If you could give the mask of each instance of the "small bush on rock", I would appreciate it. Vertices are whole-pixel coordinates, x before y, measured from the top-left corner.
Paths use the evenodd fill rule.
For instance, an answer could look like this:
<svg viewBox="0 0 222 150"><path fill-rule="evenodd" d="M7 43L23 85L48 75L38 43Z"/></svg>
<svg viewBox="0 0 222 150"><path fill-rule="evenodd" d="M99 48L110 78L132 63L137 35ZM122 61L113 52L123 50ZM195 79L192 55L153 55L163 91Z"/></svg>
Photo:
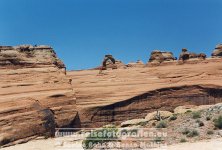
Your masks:
<svg viewBox="0 0 222 150"><path fill-rule="evenodd" d="M206 134L211 135L215 133L211 130L210 130L206 132L208 133Z"/></svg>
<svg viewBox="0 0 222 150"><path fill-rule="evenodd" d="M222 116L220 116L216 119L214 119L214 126L219 129L222 129Z"/></svg>
<svg viewBox="0 0 222 150"><path fill-rule="evenodd" d="M204 123L198 119L196 122L198 123L199 127L205 126L204 125Z"/></svg>
<svg viewBox="0 0 222 150"><path fill-rule="evenodd" d="M186 135L188 137L194 137L199 135L199 132L196 130L190 130L186 128L185 128L183 132L182 130L182 134Z"/></svg>
<svg viewBox="0 0 222 150"><path fill-rule="evenodd" d="M212 117L208 116L206 118L207 121L211 120L211 118Z"/></svg>
<svg viewBox="0 0 222 150"><path fill-rule="evenodd" d="M192 130L191 132L187 134L187 137L194 137L199 135L199 132L196 130Z"/></svg>
<svg viewBox="0 0 222 150"><path fill-rule="evenodd" d="M183 138L179 141L182 143L184 143L188 141L184 138Z"/></svg>
<svg viewBox="0 0 222 150"><path fill-rule="evenodd" d="M201 114L198 110L197 112L193 112L192 114L192 118L195 119L201 118Z"/></svg>
<svg viewBox="0 0 222 150"><path fill-rule="evenodd" d="M190 130L187 128L185 128L182 132L182 134L186 135L190 133Z"/></svg>
<svg viewBox="0 0 222 150"><path fill-rule="evenodd" d="M172 121L177 119L177 118L176 114L172 114L174 115L170 117L169 120Z"/></svg>
<svg viewBox="0 0 222 150"><path fill-rule="evenodd" d="M154 142L158 143L163 141L165 140L161 137L156 137L154 140Z"/></svg>
<svg viewBox="0 0 222 150"><path fill-rule="evenodd" d="M191 113L193 111L190 110L188 110L184 113Z"/></svg>
<svg viewBox="0 0 222 150"><path fill-rule="evenodd" d="M161 121L155 126L158 128L166 128L167 126L167 125L166 121Z"/></svg>

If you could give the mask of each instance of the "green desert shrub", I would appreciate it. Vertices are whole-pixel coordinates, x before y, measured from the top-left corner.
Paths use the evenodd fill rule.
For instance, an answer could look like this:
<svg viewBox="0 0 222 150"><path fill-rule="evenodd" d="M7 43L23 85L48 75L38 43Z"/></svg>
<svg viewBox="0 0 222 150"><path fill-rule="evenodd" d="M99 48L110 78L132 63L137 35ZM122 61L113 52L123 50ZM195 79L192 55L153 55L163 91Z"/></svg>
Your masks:
<svg viewBox="0 0 222 150"><path fill-rule="evenodd" d="M166 128L167 126L167 122L162 120L162 121L159 122L156 126L156 128Z"/></svg>
<svg viewBox="0 0 222 150"><path fill-rule="evenodd" d="M190 133L190 130L187 128L185 128L182 132L182 134L186 135Z"/></svg>
<svg viewBox="0 0 222 150"><path fill-rule="evenodd" d="M175 114L174 114L168 119L171 121L176 120L177 119L177 115Z"/></svg>
<svg viewBox="0 0 222 150"><path fill-rule="evenodd" d="M193 111L190 110L188 110L184 113L191 113Z"/></svg>
<svg viewBox="0 0 222 150"><path fill-rule="evenodd" d="M212 117L208 116L206 118L207 121L211 120L211 118Z"/></svg>
<svg viewBox="0 0 222 150"><path fill-rule="evenodd" d="M195 119L201 118L201 113L198 111L192 113L192 118Z"/></svg>
<svg viewBox="0 0 222 150"><path fill-rule="evenodd" d="M155 137L154 142L158 143L163 141L165 140L161 137Z"/></svg>
<svg viewBox="0 0 222 150"><path fill-rule="evenodd" d="M210 130L206 132L208 133L206 134L211 135L215 133L211 130Z"/></svg>
<svg viewBox="0 0 222 150"><path fill-rule="evenodd" d="M183 138L179 141L182 143L184 143L188 141L184 138Z"/></svg>
<svg viewBox="0 0 222 150"><path fill-rule="evenodd" d="M186 128L182 131L182 134L186 135L188 137L194 137L199 135L199 132L196 130L190 130Z"/></svg>
<svg viewBox="0 0 222 150"><path fill-rule="evenodd" d="M198 119L196 122L198 123L199 127L205 126L204 125L204 123Z"/></svg>
<svg viewBox="0 0 222 150"><path fill-rule="evenodd" d="M194 130L190 131L187 135L187 137L194 137L199 135L199 132L197 130Z"/></svg>
<svg viewBox="0 0 222 150"><path fill-rule="evenodd" d="M220 116L216 119L214 119L214 126L219 129L222 129L222 116Z"/></svg>
<svg viewBox="0 0 222 150"><path fill-rule="evenodd" d="M83 148L86 149L93 149L93 147L97 144L102 144L106 142L112 141L116 139L117 139L117 135L118 129L115 127L111 127L113 128L104 128L96 130L90 133L82 143Z"/></svg>

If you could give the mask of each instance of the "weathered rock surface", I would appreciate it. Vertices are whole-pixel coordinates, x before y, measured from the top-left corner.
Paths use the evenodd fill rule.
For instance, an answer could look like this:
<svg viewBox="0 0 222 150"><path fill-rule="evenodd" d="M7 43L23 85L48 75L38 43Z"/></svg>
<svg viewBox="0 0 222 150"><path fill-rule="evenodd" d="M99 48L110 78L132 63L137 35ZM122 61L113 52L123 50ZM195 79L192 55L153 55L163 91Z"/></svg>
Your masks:
<svg viewBox="0 0 222 150"><path fill-rule="evenodd" d="M128 120L124 122L121 123L121 127L126 127L131 126L140 125L148 123L148 120L146 119L134 119L132 120Z"/></svg>
<svg viewBox="0 0 222 150"><path fill-rule="evenodd" d="M222 57L222 44L218 44L215 49L214 49L212 54L210 55L213 57Z"/></svg>
<svg viewBox="0 0 222 150"><path fill-rule="evenodd" d="M222 101L222 81L221 83L222 75L222 59L208 59L201 61L189 61L181 66L177 62L173 62L167 65L155 67L131 68L126 69L108 70L104 71L105 75L101 76L97 76L99 70L72 71L67 73L68 77L73 79L73 88L75 89L77 98L77 104L79 108L80 118L83 127L99 127L111 123L119 124L124 121L139 118L144 118L147 114L157 110L161 110L173 112L176 107L183 105L205 105L217 103Z"/></svg>
<svg viewBox="0 0 222 150"><path fill-rule="evenodd" d="M120 60L116 60L115 63L117 69L124 68L126 68L125 64L121 61ZM112 65L112 64L108 64L107 67L109 68L113 68L111 67ZM111 65L110 67L108 66Z"/></svg>
<svg viewBox="0 0 222 150"><path fill-rule="evenodd" d="M19 46L13 46L15 47L9 46L0 46L0 67L3 68L14 68L12 69L21 68L31 68L35 67L36 68L41 67L39 68L46 67L55 66L58 68L65 68L65 66L61 60L57 57L55 52L51 47L42 45L38 46L26 45L21 45Z"/></svg>
<svg viewBox="0 0 222 150"><path fill-rule="evenodd" d="M93 69L99 70L97 69L101 70L105 70L109 69L107 70L113 69L126 68L125 64L121 61L120 60L116 60L112 55L108 54L104 56L104 58L101 66L95 68Z"/></svg>
<svg viewBox="0 0 222 150"><path fill-rule="evenodd" d="M128 67L145 67L145 64L140 60L139 60L135 62L131 62L126 65Z"/></svg>
<svg viewBox="0 0 222 150"><path fill-rule="evenodd" d="M201 53L198 54L193 52L187 52L189 51L185 48L183 48L181 53L179 57L179 60L181 60L185 61L191 59L198 59L205 60L207 56L205 55L207 54Z"/></svg>
<svg viewBox="0 0 222 150"><path fill-rule="evenodd" d="M155 120L160 119L156 117L160 117L161 119L165 119L170 117L173 113L172 113L168 111L160 111L157 113L158 112L154 112L147 114L148 115L144 118L149 121L151 120Z"/></svg>
<svg viewBox="0 0 222 150"><path fill-rule="evenodd" d="M49 137L54 135L55 127L74 127L79 125L78 115L76 105L76 99L69 80L65 74L64 64L58 59L53 49L47 46L25 46L9 47L1 46L0 49L0 119L0 145L6 145L14 142L20 143L30 139L36 136L44 136Z"/></svg>
<svg viewBox="0 0 222 150"><path fill-rule="evenodd" d="M193 105L186 105L184 106L179 106L174 109L174 112L175 114L184 113L191 111L197 111L211 107L213 105L203 105L199 106Z"/></svg>
<svg viewBox="0 0 222 150"><path fill-rule="evenodd" d="M172 52L168 52L164 51L154 50L153 52L152 50L150 57L149 62L155 62L162 63L164 61L173 61L177 59L174 57Z"/></svg>

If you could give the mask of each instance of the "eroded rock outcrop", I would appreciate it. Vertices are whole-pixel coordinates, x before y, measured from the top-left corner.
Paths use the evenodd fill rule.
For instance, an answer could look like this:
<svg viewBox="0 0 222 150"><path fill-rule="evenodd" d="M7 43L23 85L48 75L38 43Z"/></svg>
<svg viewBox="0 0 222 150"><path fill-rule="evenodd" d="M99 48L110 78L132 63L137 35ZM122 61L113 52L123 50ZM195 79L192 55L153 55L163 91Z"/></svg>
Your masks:
<svg viewBox="0 0 222 150"><path fill-rule="evenodd" d="M156 111L158 112L154 112L147 114L147 116L145 118L147 121L156 120L170 118L168 117L172 116L173 113L172 113L168 111Z"/></svg>
<svg viewBox="0 0 222 150"><path fill-rule="evenodd" d="M69 78L65 74L65 65L60 61L51 47L47 46L35 46L25 45L23 46L18 46L14 47L8 46L1 46L0 49L0 138L0 145L5 145L24 142L38 136L42 136L49 137L54 135L56 127L79 127L80 123L78 117L75 94L72 89Z"/></svg>
<svg viewBox="0 0 222 150"><path fill-rule="evenodd" d="M172 52L168 52L164 51L155 50L151 52L151 56L150 57L149 62L156 62L161 63L165 61L173 61L177 59L174 57Z"/></svg>
<svg viewBox="0 0 222 150"><path fill-rule="evenodd" d="M55 51L49 46L42 45L38 46L26 45L22 45L18 46L13 46L15 47L9 46L0 46L0 68L5 67L10 68L8 67L14 68L12 69L23 67L21 68L27 67L25 68L31 67L29 68L36 67L44 67L55 66L59 68L65 68L65 66L63 62L57 57Z"/></svg>
<svg viewBox="0 0 222 150"><path fill-rule="evenodd" d="M98 69L100 70L99 74L103 73L102 72L102 70L113 69L115 69L126 68L125 64L121 61L120 60L116 60L112 55L108 54L109 55L105 55L104 60L103 58L102 66L96 68L94 69Z"/></svg>
<svg viewBox="0 0 222 150"><path fill-rule="evenodd" d="M185 48L183 48L181 53L179 57L179 60L185 61L191 59L200 59L205 60L206 58L206 54L202 53L197 54L193 52L187 52L189 51Z"/></svg>
<svg viewBox="0 0 222 150"><path fill-rule="evenodd" d="M218 44L215 49L214 49L212 54L210 55L213 57L222 57L222 44Z"/></svg>

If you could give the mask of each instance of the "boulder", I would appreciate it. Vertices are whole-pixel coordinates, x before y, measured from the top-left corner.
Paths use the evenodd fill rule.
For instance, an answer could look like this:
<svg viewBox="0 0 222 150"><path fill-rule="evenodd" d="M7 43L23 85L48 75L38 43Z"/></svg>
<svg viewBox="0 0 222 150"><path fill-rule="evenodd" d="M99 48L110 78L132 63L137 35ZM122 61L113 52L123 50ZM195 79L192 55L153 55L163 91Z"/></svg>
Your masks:
<svg viewBox="0 0 222 150"><path fill-rule="evenodd" d="M218 44L218 46L217 44L215 49L222 49L222 44Z"/></svg>
<svg viewBox="0 0 222 150"><path fill-rule="evenodd" d="M189 53L187 52L182 52L179 57L179 60L185 61L189 59Z"/></svg>
<svg viewBox="0 0 222 150"><path fill-rule="evenodd" d="M211 55L213 57L222 57L222 44L218 44L214 50L213 51Z"/></svg>
<svg viewBox="0 0 222 150"><path fill-rule="evenodd" d="M155 112L154 112L147 114L147 117L146 115L145 120L149 120L147 121L154 120L158 120L158 114L156 110ZM160 115L161 119L165 119L170 117L170 115L171 117L173 113L172 113L168 111L159 111L159 117Z"/></svg>
<svg viewBox="0 0 222 150"><path fill-rule="evenodd" d="M205 60L207 56L205 55L207 54L201 53L199 54L198 55L199 60L200 59L204 59Z"/></svg>
<svg viewBox="0 0 222 150"><path fill-rule="evenodd" d="M177 59L174 57L172 52L162 52L162 54L164 57L164 61L172 61Z"/></svg>
<svg viewBox="0 0 222 150"><path fill-rule="evenodd" d="M201 59L206 59L206 54L202 53L197 54L193 52L187 52L189 51L185 48L183 48L181 53L179 57L179 60L185 61L191 59L198 59L196 58Z"/></svg>
<svg viewBox="0 0 222 150"><path fill-rule="evenodd" d="M192 52L190 53L189 54L189 59L196 58L198 58L198 54Z"/></svg>
<svg viewBox="0 0 222 150"><path fill-rule="evenodd" d="M164 51L154 50L153 52L152 50L150 57L149 62L157 62L162 63L164 61L172 61L176 59L173 55L173 53L172 52L168 52Z"/></svg>
<svg viewBox="0 0 222 150"><path fill-rule="evenodd" d="M164 57L161 52L162 51L156 50L154 51L152 51L151 54L149 61L150 62L157 62L162 63L164 61Z"/></svg>
<svg viewBox="0 0 222 150"><path fill-rule="evenodd" d="M182 48L182 52L187 52L188 51L187 48Z"/></svg>
<svg viewBox="0 0 222 150"><path fill-rule="evenodd" d="M139 125L143 125L149 122L148 121L147 119L131 119L133 120L128 120L122 123L121 122L121 127L125 127Z"/></svg>

